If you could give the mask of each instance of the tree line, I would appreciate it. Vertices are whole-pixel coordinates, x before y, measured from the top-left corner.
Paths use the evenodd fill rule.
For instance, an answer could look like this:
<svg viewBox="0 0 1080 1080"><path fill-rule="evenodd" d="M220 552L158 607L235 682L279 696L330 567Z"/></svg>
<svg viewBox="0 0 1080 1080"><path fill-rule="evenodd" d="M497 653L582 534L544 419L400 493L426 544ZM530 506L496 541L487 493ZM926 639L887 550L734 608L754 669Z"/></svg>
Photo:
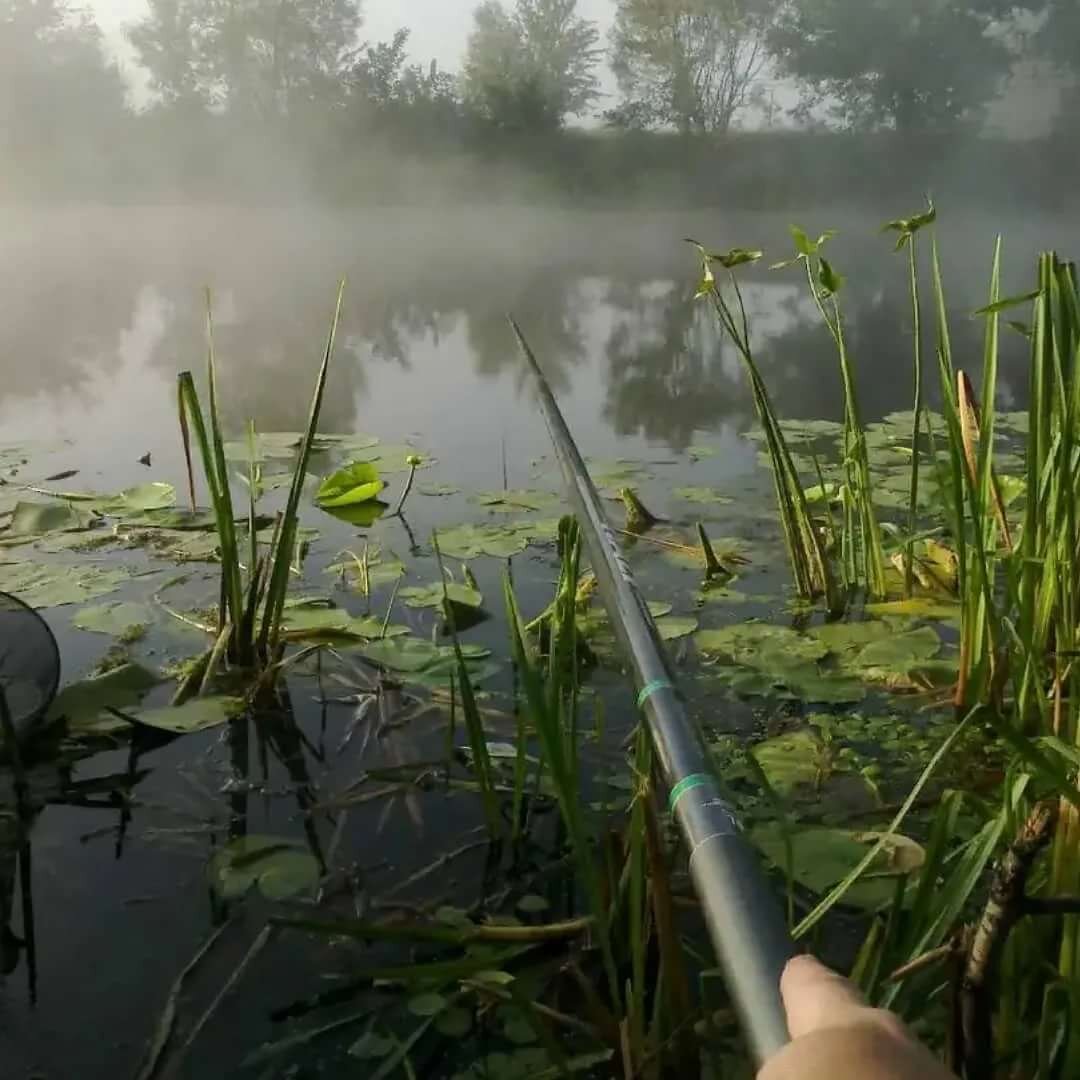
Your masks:
<svg viewBox="0 0 1080 1080"><path fill-rule="evenodd" d="M1068 0L614 0L614 22L605 41L598 26L580 14L576 0L484 0L475 9L460 73L410 61L408 28L384 43L364 40L363 0L149 0L149 10L126 34L150 85L150 99L135 103L91 16L72 0L0 0L0 149L17 170L46 165L64 151L87 153L124 140L129 123L231 124L235 131L302 131L307 145L337 146L372 133L424 142L557 132L576 120L593 118L618 131L668 131L718 138L746 119L774 121L780 109L808 127L913 133L973 128L1020 58L1037 58L1066 85L1080 83L1080 4ZM601 93L600 72L609 63L618 91L614 101ZM779 104L771 87L792 87ZM1065 108L1060 123L1069 125L1077 110Z"/></svg>

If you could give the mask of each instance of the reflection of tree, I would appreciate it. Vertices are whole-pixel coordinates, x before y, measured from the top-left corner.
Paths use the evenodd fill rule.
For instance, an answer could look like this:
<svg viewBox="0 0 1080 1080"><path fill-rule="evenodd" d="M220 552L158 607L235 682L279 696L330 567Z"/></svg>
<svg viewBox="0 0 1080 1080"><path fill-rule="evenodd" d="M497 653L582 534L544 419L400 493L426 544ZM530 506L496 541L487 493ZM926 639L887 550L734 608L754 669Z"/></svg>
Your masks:
<svg viewBox="0 0 1080 1080"><path fill-rule="evenodd" d="M681 451L692 442L695 431L714 427L721 417L746 400L725 357L724 349L710 312L694 298L694 290L680 285L657 296L656 290L626 289L625 285L610 294L624 308L607 344L608 378L604 416L621 436L639 432L649 439L663 440Z"/></svg>

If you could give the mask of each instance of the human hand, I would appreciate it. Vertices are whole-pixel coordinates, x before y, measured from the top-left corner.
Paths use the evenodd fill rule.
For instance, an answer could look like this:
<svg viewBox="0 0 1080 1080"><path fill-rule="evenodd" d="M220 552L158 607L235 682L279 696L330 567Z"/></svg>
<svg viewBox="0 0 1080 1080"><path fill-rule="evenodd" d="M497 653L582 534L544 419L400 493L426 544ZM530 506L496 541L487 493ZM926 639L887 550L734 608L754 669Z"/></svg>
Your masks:
<svg viewBox="0 0 1080 1080"><path fill-rule="evenodd" d="M845 1074L859 1080L956 1080L952 1073L910 1034L898 1018L887 1011L870 1008L853 985L809 956L798 956L788 963L780 983L792 1042L763 1066L757 1080L835 1080Z"/></svg>

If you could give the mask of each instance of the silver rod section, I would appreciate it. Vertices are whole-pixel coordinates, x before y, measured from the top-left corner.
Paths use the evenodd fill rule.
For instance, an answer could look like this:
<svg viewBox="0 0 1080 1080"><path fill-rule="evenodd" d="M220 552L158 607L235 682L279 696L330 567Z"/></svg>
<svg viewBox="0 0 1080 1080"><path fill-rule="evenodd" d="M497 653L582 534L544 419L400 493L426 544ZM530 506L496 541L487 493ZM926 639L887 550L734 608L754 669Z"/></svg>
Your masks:
<svg viewBox="0 0 1080 1080"><path fill-rule="evenodd" d="M552 391L518 325L510 319L522 352L528 364L601 595L625 656L631 661L639 695L663 776L671 791L670 804L689 852L689 868L728 987L754 1058L760 1065L790 1041L779 988L782 971L795 951L779 906L762 871L755 851L743 836L735 816L723 798L700 730L687 714L672 669L650 613L604 513L599 498Z"/></svg>

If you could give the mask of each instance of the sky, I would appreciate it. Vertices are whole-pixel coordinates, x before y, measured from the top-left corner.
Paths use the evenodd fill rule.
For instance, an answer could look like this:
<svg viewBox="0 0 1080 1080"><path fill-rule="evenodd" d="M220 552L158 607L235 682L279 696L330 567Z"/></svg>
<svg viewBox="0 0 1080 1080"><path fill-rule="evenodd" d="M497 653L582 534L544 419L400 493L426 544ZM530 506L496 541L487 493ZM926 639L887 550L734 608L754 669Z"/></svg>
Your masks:
<svg viewBox="0 0 1080 1080"><path fill-rule="evenodd" d="M433 58L449 70L458 70L471 24L473 11L479 0L364 0L365 24L361 35L368 40L379 41L390 39L397 29L405 25L412 30L410 50L414 59L426 63ZM145 13L147 0L87 0L112 48L127 67L134 66L134 58L124 39L124 26ZM579 0L579 11L585 17L595 20L600 26L605 39L613 16L614 0ZM131 70L132 83L139 85L142 80Z"/></svg>

